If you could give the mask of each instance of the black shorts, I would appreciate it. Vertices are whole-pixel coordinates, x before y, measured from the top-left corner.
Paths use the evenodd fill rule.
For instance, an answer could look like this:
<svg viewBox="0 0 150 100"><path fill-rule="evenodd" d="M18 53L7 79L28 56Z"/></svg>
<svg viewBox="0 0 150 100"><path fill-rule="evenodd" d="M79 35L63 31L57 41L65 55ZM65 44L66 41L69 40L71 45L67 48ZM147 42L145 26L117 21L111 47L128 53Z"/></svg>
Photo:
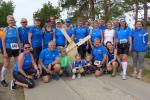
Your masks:
<svg viewBox="0 0 150 100"><path fill-rule="evenodd" d="M42 76L46 76L51 74L49 72L48 74L44 68L42 68L42 69ZM52 66L51 69L52 72L54 70L54 66Z"/></svg>
<svg viewBox="0 0 150 100"><path fill-rule="evenodd" d="M19 56L19 49L15 50L10 49L6 48L6 52L9 58L10 57L15 57ZM3 51L2 49L2 53L3 55Z"/></svg>
<svg viewBox="0 0 150 100"><path fill-rule="evenodd" d="M34 47L32 52L33 54L34 59L39 57L41 50L42 52L42 47Z"/></svg>
<svg viewBox="0 0 150 100"><path fill-rule="evenodd" d="M128 43L124 43L122 44L117 44L118 54L118 55L121 54L128 54L129 52L129 48Z"/></svg>

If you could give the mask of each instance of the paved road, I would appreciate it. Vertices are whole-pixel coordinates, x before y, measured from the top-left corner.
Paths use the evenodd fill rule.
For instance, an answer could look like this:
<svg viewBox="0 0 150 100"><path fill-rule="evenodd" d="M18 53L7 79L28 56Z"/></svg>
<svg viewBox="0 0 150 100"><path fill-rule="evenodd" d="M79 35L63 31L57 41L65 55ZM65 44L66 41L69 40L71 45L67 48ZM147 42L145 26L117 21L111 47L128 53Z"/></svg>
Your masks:
<svg viewBox="0 0 150 100"><path fill-rule="evenodd" d="M52 81L46 84L43 83L38 81L35 83L37 83L37 87L33 89L25 89L24 94L25 92L25 100L149 100L150 96L150 84L144 82L128 77L128 80L121 80L121 77L119 76L113 78L107 75L103 76L104 77L95 78L95 76L91 75L90 76L86 76L81 78L81 79L72 80L69 78L64 78L58 81L56 81L52 80Z"/></svg>

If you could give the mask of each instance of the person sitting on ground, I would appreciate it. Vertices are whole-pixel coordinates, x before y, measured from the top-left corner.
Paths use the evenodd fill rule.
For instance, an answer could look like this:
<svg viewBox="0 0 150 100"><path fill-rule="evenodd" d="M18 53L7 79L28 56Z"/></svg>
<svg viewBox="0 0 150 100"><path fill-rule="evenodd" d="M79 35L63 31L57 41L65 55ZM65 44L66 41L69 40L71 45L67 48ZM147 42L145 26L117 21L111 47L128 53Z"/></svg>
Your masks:
<svg viewBox="0 0 150 100"><path fill-rule="evenodd" d="M105 47L103 46L98 38L94 39L94 48L92 50L92 54L95 67L96 72L95 70L95 76L97 77L102 75L106 70L107 55L107 51Z"/></svg>
<svg viewBox="0 0 150 100"><path fill-rule="evenodd" d="M119 63L118 65L117 56L117 49L114 48L112 42L108 41L107 43L106 41L106 46L107 50L108 58L107 70L110 72L112 72L112 77L115 77L116 73L116 68L117 70Z"/></svg>
<svg viewBox="0 0 150 100"><path fill-rule="evenodd" d="M54 41L50 41L48 44L48 48L45 49L41 51L40 55L40 59L39 61L41 66L42 74L42 79L44 83L48 83L50 78L50 75L52 75L52 78L56 80L59 80L59 76L57 75L60 73L61 67L60 69L59 59L60 55L58 50L54 48L56 48L55 42Z"/></svg>
<svg viewBox="0 0 150 100"><path fill-rule="evenodd" d="M86 74L89 74L93 72L94 70L92 63L92 56L89 54L87 54L86 57L86 59L83 59L82 62L83 65L82 65Z"/></svg>
<svg viewBox="0 0 150 100"><path fill-rule="evenodd" d="M81 75L84 71L82 64L83 66L81 58L82 57L78 54L76 54L75 57L75 59L72 64L72 70L73 76L72 74L72 79L76 79L76 75L79 79L81 76Z"/></svg>
<svg viewBox="0 0 150 100"><path fill-rule="evenodd" d="M70 70L71 64L71 60L67 54L65 49L64 48L60 50L61 55L60 58L60 62L62 73L63 75L70 76L71 74L71 68Z"/></svg>
<svg viewBox="0 0 150 100"><path fill-rule="evenodd" d="M33 56L30 52L30 43L25 43L23 46L23 52L19 54L18 60L14 66L13 69L13 74L14 80L11 81L11 90L12 90L16 88L16 85L21 86L27 88L33 88L35 85L33 79L34 76L38 76L38 77L40 76L40 72L34 60Z"/></svg>

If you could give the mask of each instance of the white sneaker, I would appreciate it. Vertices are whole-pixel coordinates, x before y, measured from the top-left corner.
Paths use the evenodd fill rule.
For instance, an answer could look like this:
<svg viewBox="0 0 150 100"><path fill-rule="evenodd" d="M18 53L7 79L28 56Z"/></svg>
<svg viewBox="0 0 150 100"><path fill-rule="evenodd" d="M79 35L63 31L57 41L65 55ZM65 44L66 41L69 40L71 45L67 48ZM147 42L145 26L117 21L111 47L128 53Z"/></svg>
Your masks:
<svg viewBox="0 0 150 100"><path fill-rule="evenodd" d="M81 74L77 74L77 77L80 78L81 78Z"/></svg>
<svg viewBox="0 0 150 100"><path fill-rule="evenodd" d="M76 79L76 75L72 75L72 78L73 80Z"/></svg>
<svg viewBox="0 0 150 100"><path fill-rule="evenodd" d="M122 80L126 80L126 75L122 75Z"/></svg>
<svg viewBox="0 0 150 100"><path fill-rule="evenodd" d="M15 90L16 88L15 80L11 80L11 84L10 88L11 90Z"/></svg>

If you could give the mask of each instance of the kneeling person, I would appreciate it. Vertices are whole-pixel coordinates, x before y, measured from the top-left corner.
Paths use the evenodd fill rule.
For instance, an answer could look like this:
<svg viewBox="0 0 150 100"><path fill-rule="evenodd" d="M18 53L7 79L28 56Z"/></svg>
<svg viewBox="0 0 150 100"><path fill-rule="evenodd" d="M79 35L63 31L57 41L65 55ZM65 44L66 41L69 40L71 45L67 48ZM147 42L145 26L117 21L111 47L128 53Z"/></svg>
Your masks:
<svg viewBox="0 0 150 100"><path fill-rule="evenodd" d="M52 41L50 42L49 42L48 46L49 47L43 50L42 51L40 54L40 64L42 68L41 67L42 71L42 76L43 76L42 78L44 83L50 82L49 81L49 77L51 73L53 79L54 78L55 80L59 80L59 76L58 75L60 72L59 57L60 56L58 51L59 50L55 49L55 43L56 42Z"/></svg>
<svg viewBox="0 0 150 100"><path fill-rule="evenodd" d="M95 67L96 72L95 70L95 76L97 77L102 75L106 69L107 55L107 51L105 47L101 44L99 39L97 38L95 39L94 40L94 48L92 49L92 53L94 64L96 68Z"/></svg>
<svg viewBox="0 0 150 100"><path fill-rule="evenodd" d="M33 76L38 76L40 75L40 71L39 71L37 66L31 53L30 52L30 45L29 43L25 43L23 47L24 51L20 54L19 55L18 60L14 66L13 69L13 76L15 80L12 80L11 83L11 90L15 89L16 84L17 85L27 88L32 88L36 85L34 85Z"/></svg>

